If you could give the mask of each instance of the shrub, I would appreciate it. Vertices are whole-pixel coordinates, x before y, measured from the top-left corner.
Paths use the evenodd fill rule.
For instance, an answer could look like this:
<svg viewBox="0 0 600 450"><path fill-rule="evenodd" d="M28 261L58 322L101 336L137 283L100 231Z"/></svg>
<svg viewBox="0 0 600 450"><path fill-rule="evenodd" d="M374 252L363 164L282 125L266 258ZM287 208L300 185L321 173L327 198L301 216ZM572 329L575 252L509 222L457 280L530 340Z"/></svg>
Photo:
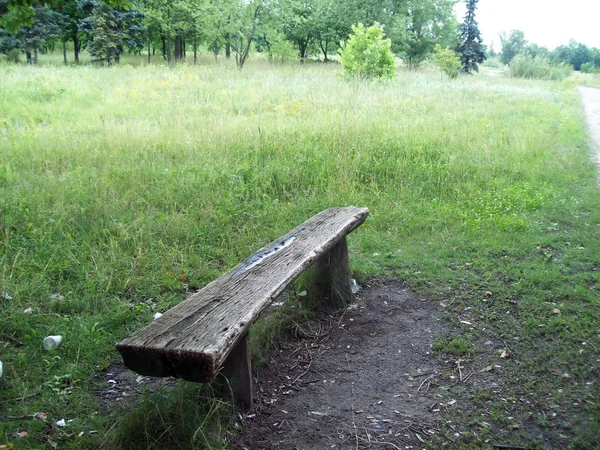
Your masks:
<svg viewBox="0 0 600 450"><path fill-rule="evenodd" d="M452 50L448 48L443 48L438 44L435 48L435 64L439 67L442 72L446 74L449 78L454 79L458 77L460 70L462 66L461 61L457 53Z"/></svg>
<svg viewBox="0 0 600 450"><path fill-rule="evenodd" d="M294 47L293 43L285 39L276 39L270 46L268 57L270 62L276 62L280 63L293 62L298 60L299 56L297 49Z"/></svg>
<svg viewBox="0 0 600 450"><path fill-rule="evenodd" d="M352 27L353 32L350 36L347 42L343 43L338 51L341 56L341 64L346 75L360 79L391 78L395 75L395 61L394 56L391 51L391 39L383 39L383 31L378 22L366 29L363 24L359 23L358 25Z"/></svg>
<svg viewBox="0 0 600 450"><path fill-rule="evenodd" d="M7 61L9 61L13 63L19 63L20 61L21 52L20 50L15 48L15 49L10 50L6 55Z"/></svg>
<svg viewBox="0 0 600 450"><path fill-rule="evenodd" d="M536 57L532 58L521 54L514 57L509 66L511 77L520 78L558 80L562 80L570 76L573 70L572 67L563 63L556 65L553 64L545 58L541 57Z"/></svg>
<svg viewBox="0 0 600 450"><path fill-rule="evenodd" d="M583 64L582 63L580 70L583 73L593 73L597 71L596 67L595 67L594 63L588 62Z"/></svg>

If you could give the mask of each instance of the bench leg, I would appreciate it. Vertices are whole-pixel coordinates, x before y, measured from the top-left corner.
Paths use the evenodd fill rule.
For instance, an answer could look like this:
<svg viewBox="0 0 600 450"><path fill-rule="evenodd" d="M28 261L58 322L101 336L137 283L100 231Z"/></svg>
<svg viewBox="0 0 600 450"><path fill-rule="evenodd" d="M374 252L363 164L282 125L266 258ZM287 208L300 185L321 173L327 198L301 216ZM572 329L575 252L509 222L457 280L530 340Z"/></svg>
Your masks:
<svg viewBox="0 0 600 450"><path fill-rule="evenodd" d="M222 375L224 375L230 384L225 383L227 388L232 390L235 399L241 402L245 409L251 409L253 401L252 394L252 380L249 337L247 333L231 352L223 364Z"/></svg>
<svg viewBox="0 0 600 450"><path fill-rule="evenodd" d="M313 290L321 299L328 298L327 305L336 308L344 308L352 302L353 296L351 286L351 274L349 265L347 241L345 235L337 244L326 253L318 259L315 269Z"/></svg>

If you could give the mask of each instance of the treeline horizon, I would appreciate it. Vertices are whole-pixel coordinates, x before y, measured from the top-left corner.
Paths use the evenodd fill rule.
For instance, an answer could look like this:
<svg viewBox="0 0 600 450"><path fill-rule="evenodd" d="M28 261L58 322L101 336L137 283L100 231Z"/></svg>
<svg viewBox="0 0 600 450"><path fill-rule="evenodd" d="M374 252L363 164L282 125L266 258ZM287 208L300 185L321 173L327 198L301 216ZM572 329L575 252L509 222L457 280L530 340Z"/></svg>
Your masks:
<svg viewBox="0 0 600 450"><path fill-rule="evenodd" d="M179 0L175 1L159 0L78 0L20 1L0 0L0 53L5 54L8 60L18 62L23 54L28 63L37 63L38 55L61 46L65 65L69 60L68 53L72 53L71 61L80 63L80 53L86 50L95 62L107 65L118 63L123 54L146 55L149 63L152 56L158 56L168 63L193 56L193 62L197 64L199 49L205 49L215 56L233 57L239 68L243 67L251 51L265 52L271 60L282 61L306 60L310 55L327 62L352 31L352 25L380 23L387 37L391 39L393 52L410 68L417 68L434 53L436 45L456 51L460 45L460 25L452 11L457 0L377 0L370 2L355 0ZM508 64L518 54L547 59L553 63L570 65L576 70L595 72L600 65L600 50L574 41L553 50L527 42L522 31L515 30L501 36L501 52L489 48L488 57L498 56L503 64Z"/></svg>

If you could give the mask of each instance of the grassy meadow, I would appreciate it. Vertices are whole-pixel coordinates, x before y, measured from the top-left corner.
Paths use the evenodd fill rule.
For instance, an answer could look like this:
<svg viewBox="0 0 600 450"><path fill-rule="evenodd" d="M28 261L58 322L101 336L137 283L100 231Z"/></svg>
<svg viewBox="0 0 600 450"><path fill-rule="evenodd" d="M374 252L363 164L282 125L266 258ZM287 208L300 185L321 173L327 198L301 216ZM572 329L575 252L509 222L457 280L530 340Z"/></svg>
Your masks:
<svg viewBox="0 0 600 450"><path fill-rule="evenodd" d="M119 359L114 344L261 247L324 208L344 205L369 206L372 216L349 239L353 272L359 280L391 277L406 280L412 288L447 304L451 321L466 307L477 311L478 328L456 327L455 334L473 347L472 358L478 358L480 341L490 333L508 340L517 357L506 363L507 396L530 395L537 405L526 419L558 442L586 449L600 444L596 423L600 420L599 369L600 198L577 91L571 82L531 81L479 75L447 80L436 71L402 72L389 83L357 84L340 79L337 65L272 65L251 61L241 73L227 63L194 66L44 67L0 65L0 358L5 366L0 385L0 445L14 442L17 448L222 448L230 406L204 401L187 427L167 420L187 394L165 393L163 408L153 396L127 411L119 408L100 413L94 390L105 387L101 372ZM473 421L488 410L487 422L501 427L510 406L495 399L474 399ZM477 448L482 432L476 436L467 429L451 448ZM64 344L50 353L42 348L42 339L51 333L64 336ZM524 426L518 437L535 449L545 441ZM45 411L49 422L72 419L64 429L24 417ZM123 429L137 429L145 441L127 442ZM159 423L144 425L144 416Z"/></svg>

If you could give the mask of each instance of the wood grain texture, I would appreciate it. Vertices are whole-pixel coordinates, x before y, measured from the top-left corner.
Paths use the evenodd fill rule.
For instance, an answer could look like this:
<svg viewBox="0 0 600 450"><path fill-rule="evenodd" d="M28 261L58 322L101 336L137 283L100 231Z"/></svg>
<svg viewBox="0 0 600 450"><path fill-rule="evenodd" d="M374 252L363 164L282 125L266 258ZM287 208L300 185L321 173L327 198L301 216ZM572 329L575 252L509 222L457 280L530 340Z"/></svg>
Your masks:
<svg viewBox="0 0 600 450"><path fill-rule="evenodd" d="M367 208L344 207L328 209L316 215L281 238L268 245L170 310L147 326L116 345L127 367L140 374L150 376L172 376L198 382L208 382L216 376L230 352L247 332L249 326L270 303L294 280L348 234L364 222L369 212Z"/></svg>

